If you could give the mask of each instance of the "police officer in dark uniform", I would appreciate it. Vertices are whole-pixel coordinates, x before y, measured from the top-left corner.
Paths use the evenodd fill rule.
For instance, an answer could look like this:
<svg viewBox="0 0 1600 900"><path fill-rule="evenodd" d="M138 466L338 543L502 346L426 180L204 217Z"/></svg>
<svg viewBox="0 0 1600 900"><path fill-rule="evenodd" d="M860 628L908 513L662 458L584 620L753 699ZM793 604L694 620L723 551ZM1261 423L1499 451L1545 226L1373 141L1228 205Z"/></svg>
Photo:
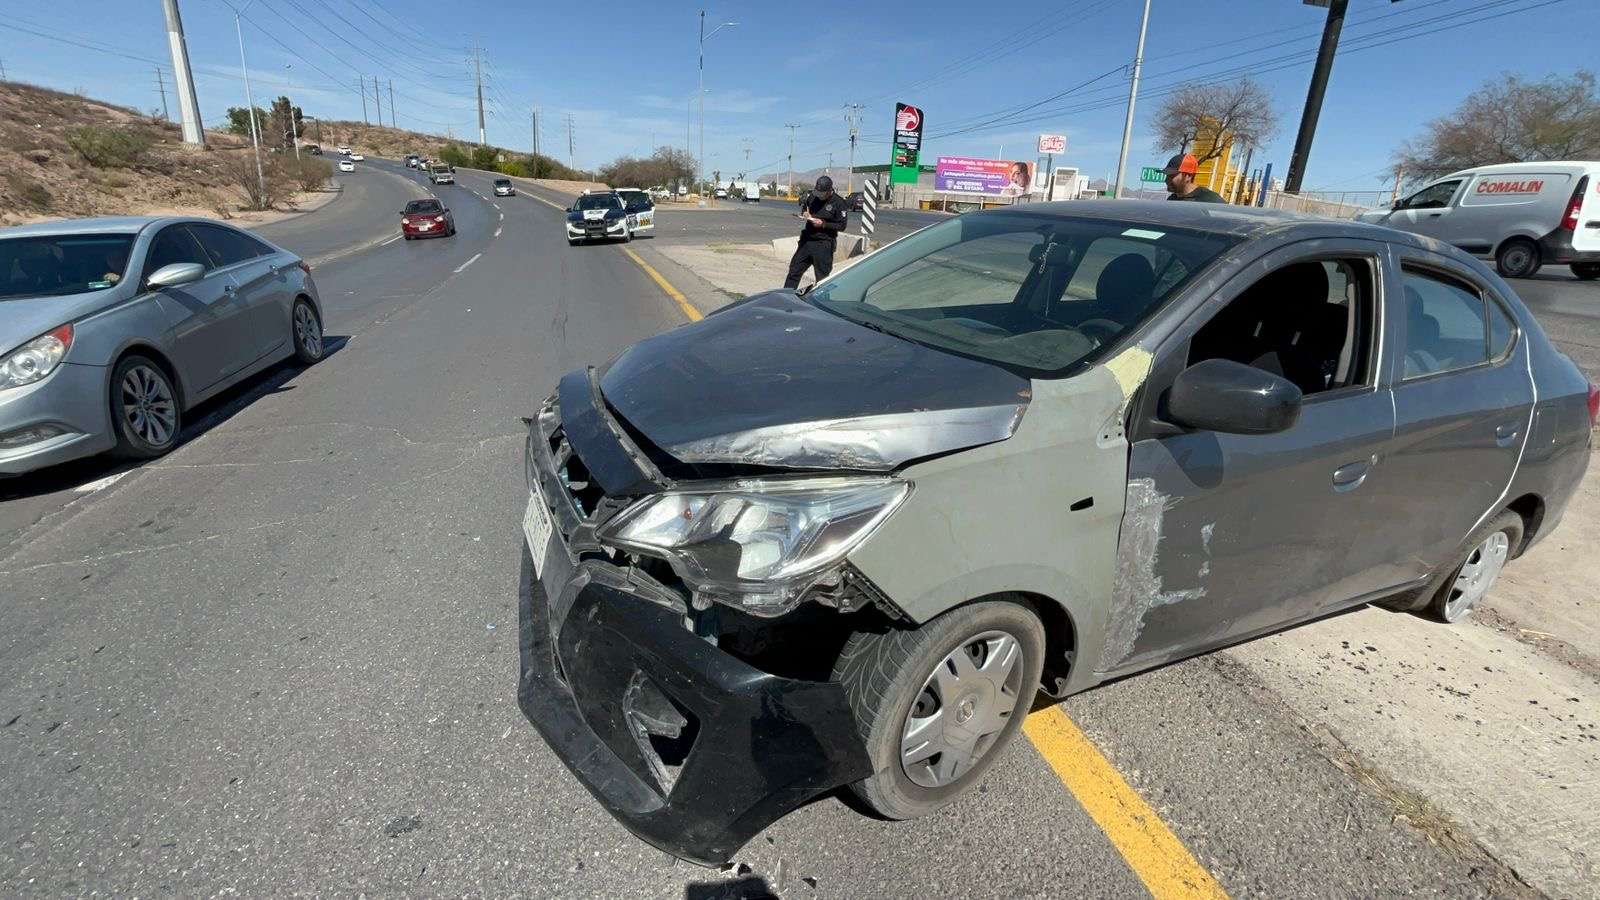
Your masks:
<svg viewBox="0 0 1600 900"><path fill-rule="evenodd" d="M847 228L847 214L844 201L834 193L831 178L825 175L817 179L814 189L803 203L801 216L806 223L801 233L798 246L791 260L784 286L789 289L797 288L806 268L812 267L818 280L825 278L832 270L837 234Z"/></svg>

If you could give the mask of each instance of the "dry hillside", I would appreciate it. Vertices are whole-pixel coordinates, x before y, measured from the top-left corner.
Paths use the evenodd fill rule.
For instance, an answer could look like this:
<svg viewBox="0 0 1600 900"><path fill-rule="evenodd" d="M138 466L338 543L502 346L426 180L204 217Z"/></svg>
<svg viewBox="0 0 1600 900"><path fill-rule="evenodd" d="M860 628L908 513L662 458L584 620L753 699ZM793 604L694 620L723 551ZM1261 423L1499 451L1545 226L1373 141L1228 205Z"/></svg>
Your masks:
<svg viewBox="0 0 1600 900"><path fill-rule="evenodd" d="M207 132L208 150L185 146L178 126L132 110L83 97L15 82L0 82L0 226L42 219L129 214L190 214L233 218L248 202L231 171L249 155L249 141L227 133ZM120 158L109 160L84 143L87 137L126 139ZM278 206L292 209L297 198L291 197ZM92 164L87 157L95 156L101 164Z"/></svg>

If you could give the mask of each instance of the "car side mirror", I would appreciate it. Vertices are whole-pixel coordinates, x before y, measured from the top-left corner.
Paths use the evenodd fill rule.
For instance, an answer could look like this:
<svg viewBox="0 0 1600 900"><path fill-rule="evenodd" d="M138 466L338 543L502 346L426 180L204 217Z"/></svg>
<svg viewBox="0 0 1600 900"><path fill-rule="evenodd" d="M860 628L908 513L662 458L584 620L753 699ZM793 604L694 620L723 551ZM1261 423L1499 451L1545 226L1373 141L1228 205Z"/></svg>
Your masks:
<svg viewBox="0 0 1600 900"><path fill-rule="evenodd" d="M1396 198L1391 205L1391 210L1399 210L1402 205L1402 200Z"/></svg>
<svg viewBox="0 0 1600 900"><path fill-rule="evenodd" d="M1255 367L1228 360L1210 359L1194 364L1178 375L1166 396L1166 417L1178 425L1192 429L1234 434L1270 434L1285 431L1295 424L1301 411L1303 396L1299 388L1285 378Z"/></svg>
<svg viewBox="0 0 1600 900"><path fill-rule="evenodd" d="M155 289L177 287L199 281L205 275L205 267L197 263L175 263L164 266L152 273L147 280L148 288Z"/></svg>

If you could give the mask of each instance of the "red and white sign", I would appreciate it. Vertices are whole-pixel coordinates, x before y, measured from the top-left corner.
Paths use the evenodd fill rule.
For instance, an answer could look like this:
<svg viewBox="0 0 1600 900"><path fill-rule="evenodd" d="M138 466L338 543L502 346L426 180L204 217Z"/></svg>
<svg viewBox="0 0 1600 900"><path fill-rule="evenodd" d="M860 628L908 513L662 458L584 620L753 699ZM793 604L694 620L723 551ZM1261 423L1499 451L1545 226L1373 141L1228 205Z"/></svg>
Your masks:
<svg viewBox="0 0 1600 900"><path fill-rule="evenodd" d="M920 127L920 110L913 106L902 106L897 114L896 129L900 131L917 131Z"/></svg>
<svg viewBox="0 0 1600 900"><path fill-rule="evenodd" d="M1510 180L1480 181L1474 190L1478 194L1536 194L1541 191L1545 182L1540 179L1528 179L1526 180Z"/></svg>
<svg viewBox="0 0 1600 900"><path fill-rule="evenodd" d="M1042 154L1060 154L1065 151L1066 143L1066 135L1040 134L1038 140L1038 152Z"/></svg>

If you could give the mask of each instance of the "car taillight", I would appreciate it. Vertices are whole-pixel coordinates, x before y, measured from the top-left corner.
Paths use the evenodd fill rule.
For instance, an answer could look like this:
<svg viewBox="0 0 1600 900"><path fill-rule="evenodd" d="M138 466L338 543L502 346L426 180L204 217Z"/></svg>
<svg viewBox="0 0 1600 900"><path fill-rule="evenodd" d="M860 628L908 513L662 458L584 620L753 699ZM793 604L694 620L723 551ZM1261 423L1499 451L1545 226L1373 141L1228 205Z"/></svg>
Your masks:
<svg viewBox="0 0 1600 900"><path fill-rule="evenodd" d="M1571 198L1566 212L1561 224L1561 228L1575 231L1578 227L1579 216L1583 201L1583 197L1587 187L1588 176L1580 179Z"/></svg>
<svg viewBox="0 0 1600 900"><path fill-rule="evenodd" d="M1592 428L1600 419L1600 386L1591 383L1588 388L1587 406Z"/></svg>

